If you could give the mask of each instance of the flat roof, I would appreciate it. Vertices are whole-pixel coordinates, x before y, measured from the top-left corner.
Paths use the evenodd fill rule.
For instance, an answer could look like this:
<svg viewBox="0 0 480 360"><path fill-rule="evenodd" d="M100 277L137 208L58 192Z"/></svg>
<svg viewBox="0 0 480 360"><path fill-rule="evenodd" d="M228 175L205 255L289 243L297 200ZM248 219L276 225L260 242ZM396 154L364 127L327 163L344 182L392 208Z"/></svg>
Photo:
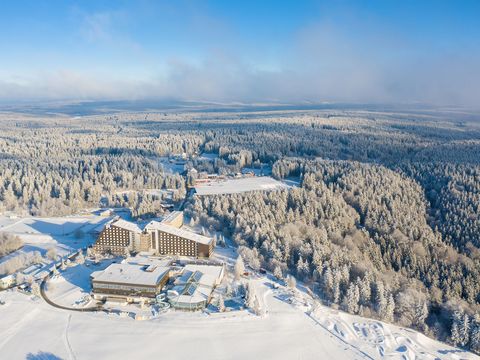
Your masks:
<svg viewBox="0 0 480 360"><path fill-rule="evenodd" d="M162 258L149 255L145 256L140 254L135 255L137 256L126 258L123 263L126 263L131 265L144 266L168 267L170 266L173 260L171 258L167 258L163 257Z"/></svg>
<svg viewBox="0 0 480 360"><path fill-rule="evenodd" d="M190 273L198 272L202 273L202 276L198 282L204 286L213 286L216 280L220 277L223 270L223 266L215 265L205 265L189 264L184 267L184 272L192 272Z"/></svg>
<svg viewBox="0 0 480 360"><path fill-rule="evenodd" d="M253 177L234 179L227 179L219 181L213 181L205 183L201 183L195 186L196 194L200 196L220 194L229 194L253 191L264 191L288 188L289 186L270 177L264 176L260 177Z"/></svg>
<svg viewBox="0 0 480 360"><path fill-rule="evenodd" d="M163 232L167 233L187 239L202 244L209 245L214 239L201 235L182 229L177 228L173 226L163 223L152 221L145 228L159 230Z"/></svg>
<svg viewBox="0 0 480 360"><path fill-rule="evenodd" d="M160 266L154 267L152 271L145 271L146 265L135 265L127 263L123 263L119 264L112 264L102 271L98 271L91 274L93 281L122 284L126 284L150 286L156 286L170 269L168 267Z"/></svg>

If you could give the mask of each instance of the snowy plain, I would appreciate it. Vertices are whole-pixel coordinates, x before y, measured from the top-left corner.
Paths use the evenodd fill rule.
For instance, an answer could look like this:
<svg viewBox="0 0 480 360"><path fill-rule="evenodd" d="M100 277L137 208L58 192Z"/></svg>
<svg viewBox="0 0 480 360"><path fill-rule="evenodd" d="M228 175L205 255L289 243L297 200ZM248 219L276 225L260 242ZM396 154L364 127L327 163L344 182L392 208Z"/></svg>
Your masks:
<svg viewBox="0 0 480 360"><path fill-rule="evenodd" d="M205 195L226 194L240 193L244 192L260 190L273 190L277 189L288 188L289 186L279 181L267 176L259 176L257 177L249 177L234 179L229 179L214 181L203 184L199 184L195 186L196 193L201 196Z"/></svg>
<svg viewBox="0 0 480 360"><path fill-rule="evenodd" d="M118 314L101 312L77 312L54 308L41 299L19 293L15 290L0 292L0 298L6 305L0 305L0 358L13 359L148 359L160 357L166 359L402 359L480 359L474 355L431 339L415 331L341 312L321 305L300 287L294 291L283 286L267 275L257 276L253 275L250 280L265 312L261 317L247 310L239 310L221 313L185 312L170 310L148 320L136 320L130 316L121 316L120 311L146 312L137 305L117 306ZM61 305L75 307L75 303L90 291L88 277L91 272L107 265L101 263L96 266L78 265L69 267L53 280L47 291L48 298Z"/></svg>
<svg viewBox="0 0 480 360"><path fill-rule="evenodd" d="M414 331L340 312L319 305L299 290L294 296L285 288L274 289L267 278L261 277L253 281L267 308L267 314L261 318L245 310L226 313L205 314L170 311L153 320L139 321L132 318L98 312L92 313L81 313L53 308L40 299L27 296L12 290L0 293L0 298L7 304L0 306L0 354L8 359L40 359L58 359L146 359L160 357L164 359L317 359L479 359L474 355L451 347L428 338Z"/></svg>
<svg viewBox="0 0 480 360"><path fill-rule="evenodd" d="M91 232L100 230L103 226L112 217L107 217L92 215L75 215L77 216L57 217L32 217L18 218L14 217L0 216L0 231L12 234L20 237L23 242L23 247L12 253L0 259L0 276L2 272L2 264L17 256L33 257L34 253L38 252L44 257L49 249L55 248L57 254L62 257L94 243L95 237Z"/></svg>
<svg viewBox="0 0 480 360"><path fill-rule="evenodd" d="M164 359L276 359L480 359L475 355L428 338L416 331L349 314L323 306L300 287L294 291L285 287L268 275L251 275L251 280L266 315L258 316L247 310L236 310L224 313L184 312L169 310L149 320L136 320L130 316L122 316L121 311L141 313L146 311L137 305L118 306L118 313L94 312L78 312L55 308L47 304L43 299L22 294L13 289L0 292L0 298L5 304L0 306L0 359L21 359L150 359L160 357ZM74 248L72 233L80 227L86 231L108 220L104 218L71 218L42 220L42 226L34 223L35 219L3 220L2 225L10 231L25 235L32 235L38 246L51 245ZM91 303L77 305L90 291L89 274L106 266L111 262L105 261L96 266L88 263L63 269L47 288L47 296L57 304L72 307L82 306L91 307ZM234 247L216 248L216 258L232 266L237 255Z"/></svg>

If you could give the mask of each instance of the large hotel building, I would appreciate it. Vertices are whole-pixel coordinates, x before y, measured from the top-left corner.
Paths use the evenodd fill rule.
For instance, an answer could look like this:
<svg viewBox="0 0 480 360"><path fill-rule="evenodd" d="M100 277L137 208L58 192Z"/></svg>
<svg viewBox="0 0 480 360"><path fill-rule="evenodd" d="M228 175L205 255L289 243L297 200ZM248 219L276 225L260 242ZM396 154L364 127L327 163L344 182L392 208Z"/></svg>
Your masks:
<svg viewBox="0 0 480 360"><path fill-rule="evenodd" d="M124 255L130 252L150 251L157 255L175 255L197 257L210 257L213 251L213 239L182 229L183 223L183 212L176 211L171 213L161 222L153 221L146 225L143 230L136 224L123 220L117 220L107 224L99 236L93 248L95 252L103 253L107 252L117 255Z"/></svg>

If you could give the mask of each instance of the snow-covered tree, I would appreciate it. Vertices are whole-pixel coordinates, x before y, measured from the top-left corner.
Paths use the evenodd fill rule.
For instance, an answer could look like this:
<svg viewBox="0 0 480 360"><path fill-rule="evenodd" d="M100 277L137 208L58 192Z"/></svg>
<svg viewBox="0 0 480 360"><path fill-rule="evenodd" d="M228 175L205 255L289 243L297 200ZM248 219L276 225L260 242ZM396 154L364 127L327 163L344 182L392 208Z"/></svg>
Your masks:
<svg viewBox="0 0 480 360"><path fill-rule="evenodd" d="M273 274L276 278L280 280L281 279L283 279L283 274L281 269L280 266L277 265L274 269Z"/></svg>
<svg viewBox="0 0 480 360"><path fill-rule="evenodd" d="M31 285L32 294L38 297L40 297L40 286L37 282L33 282Z"/></svg>
<svg viewBox="0 0 480 360"><path fill-rule="evenodd" d="M347 311L352 314L354 314L358 313L359 305L360 294L359 293L359 289L358 285L351 283L347 291L346 302Z"/></svg>
<svg viewBox="0 0 480 360"><path fill-rule="evenodd" d="M220 312L224 312L225 310L225 306L223 297L220 293L218 300L218 304L217 305L218 309Z"/></svg>
<svg viewBox="0 0 480 360"><path fill-rule="evenodd" d="M253 309L256 296L255 288L254 287L250 280L246 286L246 290L245 305L249 308Z"/></svg>
<svg viewBox="0 0 480 360"><path fill-rule="evenodd" d="M460 340L459 344L462 346L466 346L468 344L470 335L470 322L469 315L465 313L464 313L460 320L459 328Z"/></svg>
<svg viewBox="0 0 480 360"><path fill-rule="evenodd" d="M480 353L480 314L476 314L476 315L473 319L471 326L470 341L470 348L474 351L478 353Z"/></svg>
<svg viewBox="0 0 480 360"><path fill-rule="evenodd" d="M228 282L226 286L226 296L228 297L232 297L234 292L233 289L233 288L230 282Z"/></svg>
<svg viewBox="0 0 480 360"><path fill-rule="evenodd" d="M462 342L462 336L460 330L460 319L462 318L462 314L460 312L456 311L453 318L451 329L450 339L452 343L456 346Z"/></svg>
<svg viewBox="0 0 480 360"><path fill-rule="evenodd" d="M467 345L470 339L470 322L469 315L463 311L459 309L454 311L453 315L450 339L454 345L465 346Z"/></svg>
<svg viewBox="0 0 480 360"><path fill-rule="evenodd" d="M376 289L375 304L376 310L381 319L385 319L385 318L387 307L388 300L385 293L385 288L383 282L379 281L376 285Z"/></svg>
<svg viewBox="0 0 480 360"><path fill-rule="evenodd" d="M329 267L327 267L322 277L323 283L324 292L326 293L327 297L333 298L333 294L334 278L332 273Z"/></svg>
<svg viewBox="0 0 480 360"><path fill-rule="evenodd" d="M264 315L264 311L265 311L261 306L259 301L258 296L255 296L253 307L253 309L254 313L258 316L260 316Z"/></svg>
<svg viewBox="0 0 480 360"><path fill-rule="evenodd" d="M243 259L241 255L240 254L237 258L237 259L234 266L234 271L235 279L238 280L239 280L244 273L245 271L245 267Z"/></svg>
<svg viewBox="0 0 480 360"><path fill-rule="evenodd" d="M394 318L395 304L393 295L390 293L388 296L387 303L383 317L383 319L389 322L393 322Z"/></svg>
<svg viewBox="0 0 480 360"><path fill-rule="evenodd" d="M297 285L295 277L288 275L286 280L287 284L287 286L291 289L295 290Z"/></svg>
<svg viewBox="0 0 480 360"><path fill-rule="evenodd" d="M360 295L360 303L363 305L368 305L370 304L371 296L371 291L370 280L368 276L364 276L363 279L358 282Z"/></svg>
<svg viewBox="0 0 480 360"><path fill-rule="evenodd" d="M47 250L46 255L48 258L54 261L56 260L58 255L57 256L57 251L55 247L52 247Z"/></svg>
<svg viewBox="0 0 480 360"><path fill-rule="evenodd" d="M297 274L301 277L299 278L303 278L306 276L310 273L308 262L303 260L302 256L300 256L297 262L297 269L296 267Z"/></svg>
<svg viewBox="0 0 480 360"><path fill-rule="evenodd" d="M414 319L414 323L418 326L420 327L425 326L424 325L429 313L427 303L426 301L419 301L415 304Z"/></svg>

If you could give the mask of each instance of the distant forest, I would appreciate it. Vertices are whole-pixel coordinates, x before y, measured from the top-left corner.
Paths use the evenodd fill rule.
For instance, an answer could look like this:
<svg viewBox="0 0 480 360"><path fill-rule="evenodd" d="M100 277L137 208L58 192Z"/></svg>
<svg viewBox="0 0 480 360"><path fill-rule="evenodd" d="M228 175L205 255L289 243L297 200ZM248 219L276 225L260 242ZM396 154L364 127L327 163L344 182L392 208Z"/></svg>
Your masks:
<svg viewBox="0 0 480 360"><path fill-rule="evenodd" d="M271 166L274 178L295 178L299 183L298 187L288 190L190 198L186 208L193 221L233 239L247 264L253 268L265 267L282 279L291 273L303 281L326 303L346 311L415 328L431 336L480 353L480 123L454 113L404 113L328 110L307 111L162 113L134 113L76 118L57 116L43 118L16 114L0 114L0 211L44 216L68 214L99 205L131 208L135 216L148 216L161 211L162 195L148 193L148 189L176 189L174 202L184 199L188 186L188 179L165 168L164 157L185 153L193 158L186 164L202 171L225 173L237 172L243 167ZM217 158L209 162L193 156L204 152L219 154Z"/></svg>

